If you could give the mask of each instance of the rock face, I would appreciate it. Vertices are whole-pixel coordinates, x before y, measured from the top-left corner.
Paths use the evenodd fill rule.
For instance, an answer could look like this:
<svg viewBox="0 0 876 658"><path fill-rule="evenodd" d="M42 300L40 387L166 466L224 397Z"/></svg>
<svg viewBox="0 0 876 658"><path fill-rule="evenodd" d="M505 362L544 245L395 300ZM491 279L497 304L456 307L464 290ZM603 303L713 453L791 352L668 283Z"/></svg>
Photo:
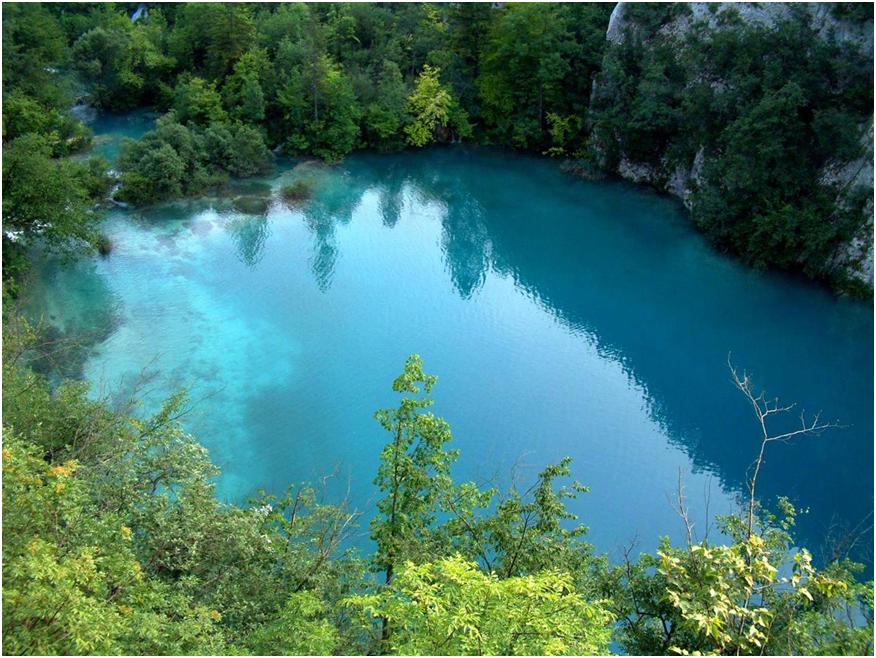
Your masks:
<svg viewBox="0 0 876 658"><path fill-rule="evenodd" d="M822 183L836 186L840 191L837 201L838 206L846 205L853 194L858 191L872 186L874 181L873 122L871 121L867 130L862 130L862 139L863 155L855 160L844 163L833 163L825 168L821 179ZM834 264L843 269L849 277L872 288L874 283L873 235L874 229L874 207L871 193L864 208L865 221L858 232L847 245L840 249L834 258Z"/></svg>
<svg viewBox="0 0 876 658"><path fill-rule="evenodd" d="M814 3L686 3L690 11L681 12L659 29L660 33L681 37L695 25L718 28L721 12L728 9L734 10L742 21L749 24L771 27L781 20L790 17L792 11L804 11L809 14L813 26L822 38L850 45L864 53L872 60L874 43L873 25L837 18L832 12L832 4ZM632 182L650 184L681 199L687 208L691 208L692 194L700 178L705 161L704 149L700 147L693 161L686 165L670 165L665 157L659 166L634 161L622 154L614 172ZM854 161L830 163L823 171L821 182L836 186L840 191L837 201L839 207L848 202L852 195L863 187L872 187L874 179L873 158L873 120L860 128L864 154ZM872 289L874 281L873 252L873 198L866 204L864 221L856 236L836 253L832 261L847 277ZM627 9L629 3L620 2L614 8L607 27L606 40L614 44L624 43L629 28L636 29ZM602 145L593 144L598 153Z"/></svg>

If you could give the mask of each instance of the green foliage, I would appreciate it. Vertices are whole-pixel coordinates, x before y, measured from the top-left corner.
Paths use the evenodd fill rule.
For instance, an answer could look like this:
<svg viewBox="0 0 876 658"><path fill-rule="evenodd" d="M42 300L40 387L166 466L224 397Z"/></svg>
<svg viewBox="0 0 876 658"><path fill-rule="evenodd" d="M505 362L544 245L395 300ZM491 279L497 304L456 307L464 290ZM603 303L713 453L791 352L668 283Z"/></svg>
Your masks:
<svg viewBox="0 0 876 658"><path fill-rule="evenodd" d="M246 643L251 655L332 655L339 643L338 632L330 620L325 617L326 606L310 592L305 591L292 593L275 619L257 629Z"/></svg>
<svg viewBox="0 0 876 658"><path fill-rule="evenodd" d="M360 111L351 84L341 69L328 56L312 54L312 61L301 65L289 72L287 81L278 93L278 102L283 114L283 128L286 135L285 147L292 153L312 153L328 161L338 161L354 149L359 136L358 122Z"/></svg>
<svg viewBox="0 0 876 658"><path fill-rule="evenodd" d="M751 535L735 515L722 520L726 544L669 545L613 567L585 541L586 529L566 508L566 501L587 490L571 478L569 459L543 467L532 486L502 492L452 480L451 427L429 410L435 379L413 355L392 387L402 400L375 415L390 439L381 452L375 483L381 493L370 528L377 549L362 559L345 546L359 515L306 484L238 506L221 503L215 496L216 469L205 450L178 424L185 396L175 396L151 417L89 398L84 382L50 383L46 371L78 374L82 350L60 358L38 341L49 332L8 317L4 333L3 648L6 653L241 654L482 653L607 654L611 637L629 653L872 654L873 592L850 562L836 562L818 570L791 538L794 512L787 504L781 522L765 514ZM605 45L610 4L366 4L306 5L189 4L154 6L135 23L117 6L12 4L3 7L4 284L7 291L31 244L65 251L89 245L110 248L97 229L96 205L112 186L105 161L64 158L88 145L90 132L69 113L74 82L84 84L91 104L112 111L153 104L169 111L143 139L123 145L119 198L141 204L202 192L230 177L263 174L273 161L268 144L335 162L362 145L385 150L472 138L615 166L624 157L667 171L704 154L692 201L692 217L721 247L737 251L755 266L800 269L813 276L831 276L831 255L857 231L866 194L850 195L821 181L824 165L860 156L860 131L872 112L872 61L819 35L801 11L772 28L744 26L730 11L715 9L718 30L694 29L683 42L663 27L686 12L683 4L627 6L630 27L622 43ZM872 8L838 4L829 11L844 22L872 21ZM289 204L308 199L312 188L301 180L279 192Z"/></svg>
<svg viewBox="0 0 876 658"><path fill-rule="evenodd" d="M197 77L181 79L174 91L174 109L181 124L193 123L200 126L205 126L215 123L223 123L227 121L227 115L222 106L222 99L214 84Z"/></svg>
<svg viewBox="0 0 876 658"><path fill-rule="evenodd" d="M585 114L589 103L590 79L600 65L610 6L575 6L562 4L544 5L522 3L507 5L492 24L481 57L480 73L477 83L483 106L483 117L491 136L501 142L524 148L541 149L548 144L548 114L556 117ZM554 147L564 148L581 143L577 132L566 129L557 143L558 134L553 131Z"/></svg>
<svg viewBox="0 0 876 658"><path fill-rule="evenodd" d="M599 601L590 602L575 590L573 578L568 574L550 572L500 579L494 574L484 574L476 565L457 556L418 566L408 561L389 587L375 594L352 597L346 603L364 610L364 627L369 628L368 618L385 618L396 625L389 648L392 655L608 655L611 617Z"/></svg>
<svg viewBox="0 0 876 658"><path fill-rule="evenodd" d="M222 90L223 101L233 117L247 123L257 124L265 119L266 105L266 99L263 87L270 72L270 63L266 49L256 48L244 54L234 65L234 73L227 78Z"/></svg>
<svg viewBox="0 0 876 658"><path fill-rule="evenodd" d="M81 150L90 144L91 132L84 125L77 121L70 115L41 103L34 98L26 95L17 88L3 99L3 138L5 142L30 133L39 134L49 142L54 156L64 156Z"/></svg>
<svg viewBox="0 0 876 658"><path fill-rule="evenodd" d="M89 244L95 237L93 226L96 217L90 208L89 192L95 189L83 184L88 171L87 166L70 160L60 160L52 158L52 145L47 138L36 133L28 133L13 140L5 146L3 160L3 193L4 242L14 233L19 241L32 242L38 240L53 249L66 250Z"/></svg>
<svg viewBox="0 0 876 658"><path fill-rule="evenodd" d="M408 97L408 105L413 121L405 127L407 141L410 145L421 147L436 141L447 139L455 135L462 137L470 136L471 129L466 112L460 108L450 89L440 81L440 69L434 68L426 64L417 79L413 93Z"/></svg>
<svg viewBox="0 0 876 658"><path fill-rule="evenodd" d="M467 510L458 503L464 496L458 495L453 507L457 517L448 523L448 531L472 554L478 557L487 571L493 571L504 577L531 574L546 570L568 571L586 580L591 568L597 565L591 554L592 547L582 539L587 532L585 525L576 525L570 529L563 525L578 518L566 510L565 502L588 490L577 482L557 488L554 483L558 478L571 476L570 458L564 458L560 463L549 465L539 474L534 484L523 492L514 488L504 497L496 502L494 512L487 514L476 514L477 507L486 507L490 505L482 500L469 505ZM490 491L484 494L491 503L496 491Z"/></svg>
<svg viewBox="0 0 876 658"><path fill-rule="evenodd" d="M383 65L377 89L377 99L369 104L365 110L365 139L371 145L381 150L391 150L399 148L403 145L402 128L408 120L407 109L407 89L398 65L390 60L385 60Z"/></svg>
<svg viewBox="0 0 876 658"><path fill-rule="evenodd" d="M211 123L205 129L190 123L188 127L177 122L174 113L169 113L159 120L155 129L139 140L127 140L123 145L120 166L122 173L118 197L136 204L141 204L170 199L178 196L198 194L225 181L228 176L249 176L266 172L272 164L272 156L265 145L261 133L255 128L242 124Z"/></svg>
<svg viewBox="0 0 876 658"><path fill-rule="evenodd" d="M667 29L673 22L693 20L685 3L625 6L623 39L609 43L604 39L612 4L435 5L426 3L251 6L238 3L155 6L136 23L112 4L64 10L14 5L4 16L5 77L4 132L6 142L32 132L44 135L57 157L85 147L89 135L66 111L71 101L69 69L75 69L95 106L116 109L148 104L175 111L177 121L211 133L195 145L211 153L183 159L187 174L179 179L180 162L165 148L143 166L159 175L153 183L143 171L127 173L124 195L139 202L198 192L230 175L248 176L264 170L263 144L336 162L362 145L384 151L468 139L523 148L616 170L622 160L650 165L655 185L666 186L679 166L688 170L699 153L689 201L693 219L720 249L737 252L753 266L799 270L813 277L841 280L836 251L861 230L860 202L822 178L826 165L841 165L858 157L872 106L872 58L815 28L810 10L798 9L771 27L743 22L733 8L712 7L709 22L684 30ZM842 29L856 30L872 19L872 11L839 4L829 10ZM254 130L232 130L238 122Z"/></svg>
<svg viewBox="0 0 876 658"><path fill-rule="evenodd" d="M733 251L755 266L798 270L817 278L832 278L836 251L861 227L864 214L847 201L837 201L846 193L824 182L822 176L826 165L847 162L861 155L861 135L872 114L872 59L832 40L820 38L807 11L797 11L771 28L741 23L728 11L720 12L715 30L702 25L680 37L658 29L674 18L679 10L670 5L628 7L629 28L623 42L608 49L592 106L593 136L605 164L612 168L623 158L652 165L659 171L657 178L667 180L677 165L690 167L695 155L703 161L690 199L693 219L720 248Z"/></svg>
<svg viewBox="0 0 876 658"><path fill-rule="evenodd" d="M40 654L183 653L223 652L224 645L216 627L219 613L197 605L146 575L133 550L132 531L116 514L95 514L89 507L86 481L79 477L77 461L49 465L7 425L4 429L3 469L4 535L3 565L4 581L3 604L4 653Z"/></svg>
<svg viewBox="0 0 876 658"><path fill-rule="evenodd" d="M68 62L69 50L64 30L45 4L33 3L11 3L3 10L3 85L4 95L15 89L46 106L66 109L72 99L69 81L59 75L58 68Z"/></svg>
<svg viewBox="0 0 876 658"><path fill-rule="evenodd" d="M53 395L46 380L24 366L38 346L25 326L22 336L7 335L4 344L4 587L4 651L56 653L188 654L258 652L297 650L321 653L345 639L336 603L359 585L364 569L356 558L341 548L358 514L323 502L321 494L308 486L293 487L281 498L263 495L249 507L226 506L215 498L213 479L219 471L210 463L206 450L180 429L177 419L183 411L183 396L175 396L155 415L142 421L110 409L104 402L88 400L83 384L66 385Z"/></svg>
<svg viewBox="0 0 876 658"><path fill-rule="evenodd" d="M621 618L619 640L627 652L634 654L711 654L765 655L841 653L864 654L872 652L873 597L871 584L857 583L854 564L839 562L819 571L814 568L808 550L795 548L790 534L796 512L785 499L778 501L786 516L780 521L766 513L749 537L744 519L737 515L721 518L721 528L731 540L728 545L712 545L705 541L674 548L664 538L656 555L643 555L636 563L629 560L612 570L610 590L616 593L613 610Z"/></svg>
<svg viewBox="0 0 876 658"><path fill-rule="evenodd" d="M443 419L423 410L434 404L428 396L438 377L424 373L420 356L413 355L406 360L404 371L392 384L393 391L404 394L398 408L377 410L375 417L393 439L383 447L375 483L384 496L377 503L378 514L371 523L371 536L377 544L375 559L376 566L386 572L386 582L392 581L394 565L418 555L422 557L430 542L428 533L435 520L440 501L452 487L450 469L459 452L444 447L452 438L449 426Z"/></svg>
<svg viewBox="0 0 876 658"><path fill-rule="evenodd" d="M218 502L213 484L218 471L203 448L179 426L185 395L174 396L155 415L142 419L88 398L85 384L64 384L53 392L46 379L27 368L41 351L36 332L15 318L6 318L3 361L4 416L3 491L4 651L8 653L241 654L361 654L377 651L402 654L607 654L611 637L631 653L871 653L873 586L855 581L855 566L841 561L817 571L808 552L795 548L790 534L795 512L786 502L782 521L765 515L750 536L741 517L726 517L722 527L729 544L700 542L679 549L664 541L657 553L608 569L581 539L585 531L566 510L564 501L584 489L577 484L557 488L556 479L569 476L569 460L545 468L528 491L512 491L493 504L495 490L481 492L471 483L455 486L449 472L456 453L446 449L450 427L428 410L435 377L424 372L420 359L412 355L392 387L403 396L397 408L377 411L377 418L393 438L382 451L377 483L385 493L371 529L378 546L370 562L390 575L382 586L366 576L366 563L344 546L359 513L323 501L323 493L307 485L292 486L281 496L261 494L247 507Z"/></svg>
<svg viewBox="0 0 876 658"><path fill-rule="evenodd" d="M161 51L161 23L150 20L133 23L125 13L118 13L109 9L99 14L100 19L97 25L80 36L72 46L71 60L78 71L91 88L91 101L94 106L116 111L128 110L152 99L156 92L159 79L168 72L173 64L173 60Z"/></svg>

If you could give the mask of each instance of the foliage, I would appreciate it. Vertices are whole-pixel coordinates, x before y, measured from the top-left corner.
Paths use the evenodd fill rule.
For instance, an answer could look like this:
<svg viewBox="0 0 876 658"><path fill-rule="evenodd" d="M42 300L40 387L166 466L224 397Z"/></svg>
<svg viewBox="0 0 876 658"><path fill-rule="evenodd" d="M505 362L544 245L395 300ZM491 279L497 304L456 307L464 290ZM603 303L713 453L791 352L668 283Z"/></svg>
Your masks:
<svg viewBox="0 0 876 658"><path fill-rule="evenodd" d="M96 216L91 210L90 192L98 191L87 183L89 172L88 165L52 157L52 145L46 137L37 133L27 133L11 141L4 149L3 166L3 195L4 243L12 233L19 241L32 242L38 239L51 248L66 250L91 242L95 237L93 226Z"/></svg>
<svg viewBox="0 0 876 658"><path fill-rule="evenodd" d="M156 94L159 80L166 74L174 63L172 58L161 51L161 23L156 20L133 23L125 13L118 13L109 9L100 13L98 24L80 36L72 46L71 58L77 70L91 87L91 103L97 107L117 111L128 110L150 101Z"/></svg>
<svg viewBox="0 0 876 658"><path fill-rule="evenodd" d="M215 626L220 617L216 611L200 606L144 573L132 547L132 531L117 515L90 513L85 481L77 475L77 461L49 464L7 427L4 433L3 465L4 531L3 569L4 575L3 610L4 652L36 654L185 653L223 652L224 644Z"/></svg>
<svg viewBox="0 0 876 658"><path fill-rule="evenodd" d="M263 651L282 634L290 634L276 647L317 651L344 637L335 603L359 584L363 570L357 559L341 547L358 514L324 502L320 493L309 486L293 487L282 497L262 495L249 508L226 505L216 499L212 482L217 472L205 452L178 424L184 397L176 395L156 414L142 421L110 408L105 402L88 400L83 384L67 384L53 395L46 380L25 367L31 353L40 349L26 325L21 335L7 334L4 343L4 536L4 651L49 653L195 654Z"/></svg>
<svg viewBox="0 0 876 658"><path fill-rule="evenodd" d="M139 140L127 140L123 145L119 166L122 172L119 198L139 204L169 199L183 195L198 194L225 181L228 176L249 176L266 172L272 164L272 156L265 145L261 134L256 129L241 123L227 124L215 122L204 128L191 124L187 127L176 121L175 114L169 113L159 120L155 129Z"/></svg>
<svg viewBox="0 0 876 658"><path fill-rule="evenodd" d="M872 115L872 59L835 40L820 38L808 11L795 11L772 27L741 23L730 10L719 13L714 29L701 25L680 35L660 28L678 16L672 5L631 6L625 17L628 28L623 42L610 46L598 77L592 109L593 137L604 163L613 169L622 158L651 165L657 171L655 184L664 185L677 166L690 167L695 157L703 163L696 176L690 199L692 218L720 248L735 251L753 266L800 270L812 277L832 278L837 248L849 241L862 224L861 205L837 200L846 194L823 180L825 166L846 162L862 155L861 136Z"/></svg>
<svg viewBox="0 0 876 658"><path fill-rule="evenodd" d="M402 127L408 122L407 89L398 65L390 60L385 60L383 65L377 89L377 99L368 104L365 110L365 138L368 143L381 150L392 150L402 147Z"/></svg>
<svg viewBox="0 0 876 658"><path fill-rule="evenodd" d="M90 398L84 382L53 383L45 372L77 373L82 347L59 356L64 338L7 315L3 343L3 648L6 653L114 654L608 653L610 637L629 653L872 654L873 591L850 562L835 562L818 569L791 536L795 511L784 502L781 521L759 509L754 533L740 516L722 519L725 542L670 545L610 567L585 539L587 530L566 508L566 501L587 489L572 481L569 459L544 466L531 486L502 491L454 481L450 426L430 410L435 379L414 354L392 386L402 400L375 415L388 437L374 481L381 494L370 527L376 550L361 557L347 546L359 513L308 484L290 486L283 494L261 493L247 505L224 504L215 496L216 469L204 448L182 429L183 393L152 414ZM91 133L69 111L81 84L90 104L111 111L153 104L166 113L144 137L123 146L119 198L141 204L204 192L230 177L264 174L274 160L268 146L336 161L362 146L385 150L467 139L531 149L615 168L622 158L648 163L664 176L702 154L692 198L692 217L719 246L739 252L748 262L831 277L832 255L857 230L865 195L851 196L822 180L823 167L861 156L860 133L872 110L872 61L818 33L802 10L770 28L744 25L731 11L715 10L715 29L690 29L683 41L665 26L686 12L682 5L629 5L623 42L605 43L610 4L167 4L133 22L121 5L8 4L3 7L4 289L10 291L32 245L66 252L108 244L98 230L98 206L113 185L105 160L68 158L88 145ZM844 22L872 21L872 10L840 3L829 11ZM305 200L312 190L301 180L280 191L287 203Z"/></svg>
<svg viewBox="0 0 876 658"><path fill-rule="evenodd" d="M756 532L748 535L744 518L734 515L721 519L721 528L732 539L728 545L713 545L706 541L673 548L664 538L656 555L644 555L636 562L613 568L611 590L617 592L615 612L621 617L620 642L629 653L658 654L672 653L727 654L869 653L872 649L872 586L856 582L854 565L840 562L818 572L808 551L794 548L790 533L797 511L785 500L779 500L785 515L780 521L768 514L762 516ZM862 622L851 621L857 614Z"/></svg>
<svg viewBox="0 0 876 658"><path fill-rule="evenodd" d="M348 604L362 609L366 613L364 622L368 628L368 617L385 618L396 624L388 649L395 655L608 655L611 617L599 601L591 602L575 591L573 579L569 574L550 572L500 579L494 574L485 574L476 565L456 556L417 566L408 561L388 588L375 594L350 597Z"/></svg>
<svg viewBox="0 0 876 658"><path fill-rule="evenodd" d="M434 68L427 64L417 79L413 93L408 97L408 106L414 121L405 127L408 144L421 147L455 133L462 137L469 136L471 131L466 112L460 108L448 87L440 82L440 69Z"/></svg>
<svg viewBox="0 0 876 658"><path fill-rule="evenodd" d="M385 493L371 528L378 546L369 561L390 576L379 582L367 577L366 562L345 546L359 513L324 501L324 493L308 485L292 486L281 496L261 494L247 506L227 505L216 500L213 482L217 472L204 449L179 427L185 395L174 396L155 414L141 419L89 397L83 383L66 383L53 392L47 380L27 367L46 348L27 324L8 317L4 339L4 501L4 651L17 653L340 654L387 653L606 654L617 618L616 640L629 652L866 653L872 650L872 588L855 580L855 566L841 561L816 570L808 553L791 541L794 511L787 503L782 522L764 514L751 536L740 516L723 520L728 545L694 544L680 548L663 541L659 552L609 569L581 538L585 531L565 509L564 500L584 489L578 484L557 488L556 479L569 476L569 460L545 468L530 489L511 492L493 502L497 492L453 483L449 470L457 454L445 447L451 436L447 423L427 410L435 377L425 373L419 357L411 356L393 388L404 396L397 408L380 410L376 417L392 437L382 453L377 482Z"/></svg>
<svg viewBox="0 0 876 658"><path fill-rule="evenodd" d="M278 93L278 103L283 112L283 120L286 136L285 146L291 153L312 153L329 161L339 160L355 147L359 134L358 120L360 112L351 84L339 67L327 56L316 56L312 64L294 69L289 74L287 82Z"/></svg>
<svg viewBox="0 0 876 658"><path fill-rule="evenodd" d="M872 106L872 58L816 27L810 9L796 8L774 25L744 22L734 8L712 7L709 18L681 31L671 25L695 20L684 3L625 6L621 39L605 40L611 3L481 5L413 3L398 5L253 5L236 3L155 6L135 22L117 5L13 6L4 15L4 141L33 132L46 136L56 158L85 147L89 133L67 113L74 83L84 85L91 105L116 110L146 105L174 110L177 122L213 132L212 140L199 140L196 147L213 149L208 166L193 167L185 156L186 179L179 180L180 162L166 149L155 151L147 168L160 173L154 184L140 171L127 175L125 198L143 202L204 190L227 174L245 176L263 172L263 145L334 162L363 146L385 151L466 139L527 149L616 170L621 160L649 165L654 184L664 188L676 173L698 163L688 201L693 219L720 249L736 252L754 266L797 270L821 279L843 279L835 254L861 230L862 203L822 177L826 166L840 166L858 157ZM872 20L872 11L840 3L829 10L842 30L857 30Z"/></svg>
<svg viewBox="0 0 876 658"><path fill-rule="evenodd" d="M406 360L404 371L392 384L393 391L405 394L397 409L381 409L374 416L392 438L382 450L375 483L384 496L377 503L377 514L371 524L371 536L377 544L375 565L386 573L386 583L391 582L396 564L428 550L429 541L428 532L435 519L439 503L451 487L450 468L459 453L444 446L452 439L448 423L429 412L420 412L434 403L427 397L438 378L424 372L420 356L413 355Z"/></svg>
<svg viewBox="0 0 876 658"><path fill-rule="evenodd" d="M207 126L213 123L224 123L227 119L226 113L222 106L222 100L214 84L197 77L180 79L174 92L174 102L173 106L178 120L183 124L192 123L201 126Z"/></svg>

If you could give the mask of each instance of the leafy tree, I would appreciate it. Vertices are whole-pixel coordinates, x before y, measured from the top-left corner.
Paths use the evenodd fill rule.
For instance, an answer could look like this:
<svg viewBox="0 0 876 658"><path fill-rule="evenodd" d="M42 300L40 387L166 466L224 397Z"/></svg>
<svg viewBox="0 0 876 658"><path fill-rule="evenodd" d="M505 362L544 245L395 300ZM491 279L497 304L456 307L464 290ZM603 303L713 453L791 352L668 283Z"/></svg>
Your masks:
<svg viewBox="0 0 876 658"><path fill-rule="evenodd" d="M326 605L317 597L310 592L302 591L291 594L275 619L257 629L247 641L247 647L252 655L333 655L339 644L338 631L332 622L325 617Z"/></svg>
<svg viewBox="0 0 876 658"><path fill-rule="evenodd" d="M174 92L174 110L180 123L185 124L190 122L203 126L213 123L222 123L227 121L227 115L222 106L221 96L216 89L215 85L195 76L194 78L184 78L179 81Z"/></svg>
<svg viewBox="0 0 876 658"><path fill-rule="evenodd" d="M96 218L91 211L87 190L81 185L80 172L81 166L71 161L52 159L52 146L45 137L35 133L28 133L11 141L5 148L3 160L3 213L6 235L15 234L20 240L33 241L38 238L49 247L62 250L88 243L94 239L93 223Z"/></svg>
<svg viewBox="0 0 876 658"><path fill-rule="evenodd" d="M145 574L132 548L132 531L115 514L98 514L90 507L85 482L77 475L78 465L74 460L50 465L8 427L4 428L3 460L4 542L3 650L7 653L60 654L177 652L182 653L223 652L224 644L215 624L221 616L214 610L198 606Z"/></svg>
<svg viewBox="0 0 876 658"><path fill-rule="evenodd" d="M178 123L173 112L159 120L155 129L137 141L124 141L119 165L122 171L120 197L136 204L150 203L183 195L197 194L226 181L229 176L249 176L267 172L274 158L266 146L262 134L255 128L242 124L211 123L204 129L191 122L187 127Z"/></svg>
<svg viewBox="0 0 876 658"><path fill-rule="evenodd" d="M371 536L376 543L375 565L384 572L387 584L392 581L396 565L417 555L421 557L429 550L429 530L436 518L439 503L452 486L450 468L458 453L445 447L452 437L447 423L430 412L422 412L434 403L428 396L438 378L424 372L420 356L412 355L406 361L404 371L392 384L393 391L404 394L397 409L382 408L374 415L379 423L393 438L383 449L375 483L384 496L377 503L378 514L371 523Z"/></svg>
<svg viewBox="0 0 876 658"><path fill-rule="evenodd" d="M854 194L827 184L822 176L826 166L848 161L862 155L861 136L872 112L872 59L819 34L808 11L796 11L770 27L742 23L730 10L719 13L714 29L702 24L682 35L660 29L682 11L683 7L631 7L625 40L608 48L592 105L593 141L604 164L613 169L622 158L651 164L657 186L669 179L677 166L690 167L696 155L700 163L690 196L692 218L720 248L738 253L751 265L802 271L810 276L829 280L834 276L836 250L860 230L865 216L861 199L867 189Z"/></svg>
<svg viewBox="0 0 876 658"><path fill-rule="evenodd" d="M380 80L377 87L377 99L368 105L365 110L365 131L367 141L372 145L382 150L390 150L401 147L403 143L402 128L407 119L407 89L400 70L395 62L386 59L383 64Z"/></svg>
<svg viewBox="0 0 876 658"><path fill-rule="evenodd" d="M124 13L105 11L99 24L78 38L73 46L72 58L78 71L90 85L92 102L95 106L115 110L128 110L148 100L155 94L160 77L170 69L173 60L161 51L160 40L161 25L150 21L132 23Z"/></svg>
<svg viewBox="0 0 876 658"><path fill-rule="evenodd" d="M278 93L278 101L283 111L283 129L286 136L286 147L293 153L310 152L329 161L339 160L355 148L359 134L358 120L361 112L349 81L341 69L326 56L321 54L313 62L299 66L292 70L285 85Z"/></svg>
<svg viewBox="0 0 876 658"><path fill-rule="evenodd" d="M222 92L223 99L230 115L246 123L257 124L265 119L266 101L263 82L269 74L270 64L266 49L253 49L244 54L236 63L234 67L234 73L226 79Z"/></svg>
<svg viewBox="0 0 876 658"><path fill-rule="evenodd" d="M529 489L521 492L515 488L507 495L496 501L492 513L479 514L479 510L493 507L496 490L480 492L473 489L471 484L462 485L461 490L448 505L455 517L447 523L447 529L457 547L479 560L486 572L494 572L502 577L532 574L540 571L555 570L578 574L583 579L587 579L589 570L597 564L591 554L592 547L581 538L588 532L585 525L577 525L570 529L563 525L578 518L565 508L565 502L588 490L577 482L556 488L555 479L570 476L570 458L565 458L560 463L547 466Z"/></svg>
<svg viewBox="0 0 876 658"><path fill-rule="evenodd" d="M457 556L419 565L408 561L389 587L377 593L349 598L347 603L366 612L365 625L369 617L388 619L398 625L387 647L395 655L606 655L609 649L611 616L600 602L589 601L575 590L573 578L567 574L551 572L501 579L494 574L484 574L476 565Z"/></svg>
<svg viewBox="0 0 876 658"><path fill-rule="evenodd" d="M414 146L423 146L442 139L446 139L455 133L460 137L468 137L472 133L466 112L460 108L449 88L440 82L440 69L434 68L426 64L417 79L413 93L408 97L408 107L414 121L405 127L408 143Z"/></svg>
<svg viewBox="0 0 876 658"><path fill-rule="evenodd" d="M226 166L231 175L241 177L251 176L267 172L272 162L272 156L265 144L261 133L255 128L240 124L233 128L231 137L229 158Z"/></svg>
<svg viewBox="0 0 876 658"><path fill-rule="evenodd" d="M643 555L637 563L629 562L614 569L617 612L621 618L620 641L627 652L647 654L680 653L766 655L839 653L844 654L869 653L872 649L872 591L868 585L856 582L854 565L838 563L820 571L813 568L809 551L795 549L789 531L793 527L795 510L784 500L785 519L778 521L765 514L754 533L748 536L744 519L735 515L723 518L721 527L733 539L729 545L712 545L705 541L675 548L665 539L655 556ZM858 615L862 623L849 621Z"/></svg>
<svg viewBox="0 0 876 658"><path fill-rule="evenodd" d="M58 75L58 66L66 63L69 56L68 44L62 27L46 6L40 3L12 3L3 9L3 93L16 89L46 105L59 108L68 106L72 99L72 93L66 80Z"/></svg>
<svg viewBox="0 0 876 658"><path fill-rule="evenodd" d="M170 34L167 38L167 53L184 66L184 70L214 82L222 80L233 68L236 61L254 45L256 37L252 6L246 3L187 3L175 7Z"/></svg>

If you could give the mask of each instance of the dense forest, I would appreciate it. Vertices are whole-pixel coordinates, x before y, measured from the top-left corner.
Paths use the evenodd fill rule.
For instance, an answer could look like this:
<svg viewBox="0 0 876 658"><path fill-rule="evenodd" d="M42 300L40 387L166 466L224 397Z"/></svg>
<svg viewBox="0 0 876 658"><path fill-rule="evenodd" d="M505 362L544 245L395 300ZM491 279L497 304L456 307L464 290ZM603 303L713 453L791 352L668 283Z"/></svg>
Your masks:
<svg viewBox="0 0 876 658"><path fill-rule="evenodd" d="M872 52L823 35L803 4L768 25L743 22L734 8L721 10L714 23L681 32L663 29L690 12L684 4L630 5L622 40L605 39L612 4L514 4L499 8L489 4L281 4L164 4L143 9L113 4L9 5L4 12L4 217L23 242L34 231L56 243L96 243L88 218L93 201L104 198L112 182L99 162L73 164L60 158L88 145L88 131L67 111L77 98L103 111L119 112L147 106L163 114L154 131L124 150L116 199L140 204L201 193L232 176L249 176L269 169L275 152L337 160L356 149L392 150L460 140L525 149L567 159L572 169L594 176L627 160L668 170L699 155L704 163L687 198L692 217L717 247L737 253L751 265L793 270L843 286L855 287L837 253L861 231L873 188L847 190L847 182L825 178L825 167L865 156L873 102ZM837 24L872 25L872 7L837 4L829 9ZM666 187L666 174L655 174L649 182Z"/></svg>
<svg viewBox="0 0 876 658"><path fill-rule="evenodd" d="M629 7L634 24L619 42L605 39L613 4L69 4L3 4L3 651L12 654L794 654L873 654L873 588L859 580L863 568L841 556L821 566L793 540L796 509L786 500L759 502L756 487L762 452L738 513L715 520L722 532L711 539L689 523L681 484L676 502L689 541L612 563L587 542L587 529L567 508L567 500L586 493L567 459L546 467L530 486L499 490L455 480L451 428L430 410L436 378L412 355L386 395L396 405L376 411L374 450L380 451L376 509L356 510L307 482L233 506L215 497L217 471L205 449L181 425L188 405L183 391L152 417L90 397L84 381L56 382L46 366L70 349L14 313L33 247L72 257L110 249L99 227L108 199L138 206L206 192L229 180L270 171L279 153L336 162L357 149L389 151L462 141L531 151L561 159L576 173L596 177L626 159L653 164L689 161L703 148L710 153L690 201L691 217L714 243L756 266L782 268L854 288L836 264L836 251L858 233L870 189L845 197L821 175L826 164L860 158L862 128L873 120L872 59L817 34L806 11L793 11L774 26L749 25L727 10L718 29L691 30L682 49L663 28L686 10L680 4ZM125 144L116 170L88 152L92 134L69 110L81 101L108 113L151 107L158 115L154 130ZM733 371L739 393L756 411L748 431L763 432L762 449L781 451L782 436L765 420L783 410ZM830 9L839 19L872 23L872 6L837 4ZM374 550L369 555L351 548L350 536L366 516ZM827 429L804 419L801 434Z"/></svg>

